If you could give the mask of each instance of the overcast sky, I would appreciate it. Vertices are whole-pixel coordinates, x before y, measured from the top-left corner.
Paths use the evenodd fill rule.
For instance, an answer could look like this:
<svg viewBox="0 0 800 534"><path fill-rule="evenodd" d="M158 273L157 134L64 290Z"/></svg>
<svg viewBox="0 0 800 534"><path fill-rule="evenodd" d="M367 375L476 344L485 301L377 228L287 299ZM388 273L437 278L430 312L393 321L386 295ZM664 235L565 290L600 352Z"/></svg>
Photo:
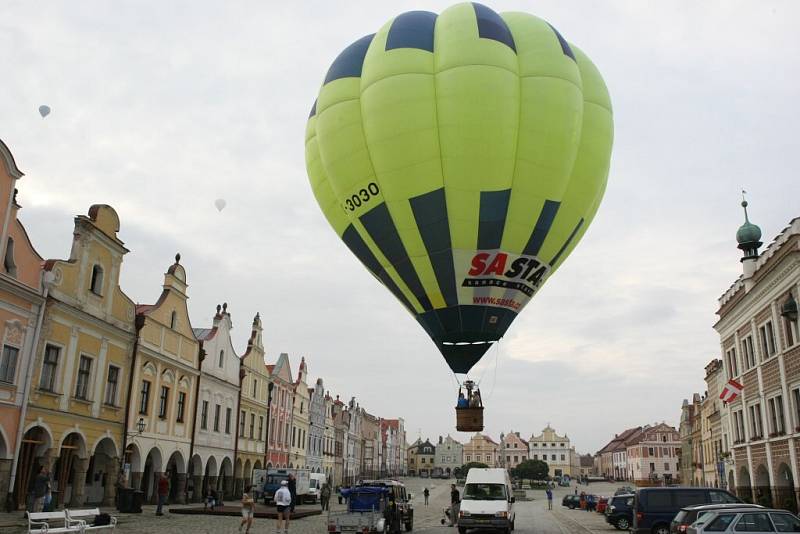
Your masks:
<svg viewBox="0 0 800 534"><path fill-rule="evenodd" d="M416 321L359 263L328 226L311 193L304 165L304 132L307 116L328 66L342 48L405 10L443 11L449 1L164 2L40 2L4 0L0 20L0 133L25 175L20 184L21 217L38 252L46 258L67 258L74 218L96 202L112 204L121 218L120 237L131 251L123 264L122 288L135 302L152 303L158 297L166 268L179 250L188 274L192 326L209 326L217 303L228 302L238 349L243 352L254 313L261 312L269 361L288 351L294 370L305 355L313 378L321 376L332 393L356 398L375 415L405 418L409 440L449 434L466 441L454 428L454 380L443 359ZM614 108L616 134L607 194L595 220L578 248L527 307L474 375L482 378L487 431L496 438L502 432L539 433L547 423L570 436L579 451L595 451L625 427L663 421L677 425L682 399L704 390L703 367L721 352L714 325L717 299L741 271L734 235L742 220L740 189L748 189L752 218L769 242L800 210L797 166L800 81L800 2L573 2L487 1L497 11L524 10L546 19L589 55L606 78ZM36 110L43 103L53 108L44 121ZM220 196L228 202L222 214L212 204Z"/></svg>

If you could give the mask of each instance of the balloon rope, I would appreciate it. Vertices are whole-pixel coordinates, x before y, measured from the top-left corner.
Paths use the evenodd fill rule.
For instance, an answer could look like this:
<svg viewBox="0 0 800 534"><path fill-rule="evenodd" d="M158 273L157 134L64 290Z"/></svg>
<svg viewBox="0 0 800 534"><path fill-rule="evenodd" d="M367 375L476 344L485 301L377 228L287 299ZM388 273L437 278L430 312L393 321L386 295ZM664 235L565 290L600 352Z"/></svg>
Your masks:
<svg viewBox="0 0 800 534"><path fill-rule="evenodd" d="M456 390L460 390L462 386L455 373L451 371L451 377L456 383Z"/></svg>
<svg viewBox="0 0 800 534"><path fill-rule="evenodd" d="M496 382L499 357L500 349L501 351L500 344L500 340L497 340L496 344L495 357L495 364L494 375L491 389L489 394L487 400L491 399L494 391Z"/></svg>

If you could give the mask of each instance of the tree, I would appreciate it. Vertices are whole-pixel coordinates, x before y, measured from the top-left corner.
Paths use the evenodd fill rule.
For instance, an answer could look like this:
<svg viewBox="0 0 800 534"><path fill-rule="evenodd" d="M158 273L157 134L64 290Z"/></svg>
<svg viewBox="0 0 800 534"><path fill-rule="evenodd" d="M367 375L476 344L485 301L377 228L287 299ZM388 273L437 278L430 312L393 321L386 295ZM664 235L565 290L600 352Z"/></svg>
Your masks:
<svg viewBox="0 0 800 534"><path fill-rule="evenodd" d="M454 470L454 476L458 478L466 477L468 473L471 468L488 468L488 465L480 462L470 462Z"/></svg>
<svg viewBox="0 0 800 534"><path fill-rule="evenodd" d="M525 460L512 470L512 474L515 478L535 480L543 480L547 477L549 469L547 463L541 460Z"/></svg>

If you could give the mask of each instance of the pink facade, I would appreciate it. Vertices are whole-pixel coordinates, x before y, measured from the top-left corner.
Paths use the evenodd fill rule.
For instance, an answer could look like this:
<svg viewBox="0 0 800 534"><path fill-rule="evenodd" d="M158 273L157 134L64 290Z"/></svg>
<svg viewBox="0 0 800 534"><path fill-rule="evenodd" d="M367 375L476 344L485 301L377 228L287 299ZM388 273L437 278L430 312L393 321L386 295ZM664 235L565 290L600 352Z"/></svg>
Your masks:
<svg viewBox="0 0 800 534"><path fill-rule="evenodd" d="M269 416L270 420L268 449L266 456L266 464L268 468L288 467L289 459L289 451L291 443L291 430L294 387L294 383L287 353L281 353L275 365L266 365L272 387L272 402L270 406Z"/></svg>

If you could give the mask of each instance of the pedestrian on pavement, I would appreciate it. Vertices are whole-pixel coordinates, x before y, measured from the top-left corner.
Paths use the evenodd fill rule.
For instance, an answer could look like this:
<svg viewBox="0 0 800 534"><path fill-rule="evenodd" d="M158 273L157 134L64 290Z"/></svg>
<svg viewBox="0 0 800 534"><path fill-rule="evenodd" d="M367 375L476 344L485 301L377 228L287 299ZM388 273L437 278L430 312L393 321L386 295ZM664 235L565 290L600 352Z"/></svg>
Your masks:
<svg viewBox="0 0 800 534"><path fill-rule="evenodd" d="M429 497L430 493L428 488L426 487L423 492L424 500L424 505L427 506L428 506L429 502Z"/></svg>
<svg viewBox="0 0 800 534"><path fill-rule="evenodd" d="M46 466L42 466L39 471L33 482L32 489L32 494L33 500L32 504L33 512L42 512L44 507L44 502L48 491L49 481L49 477Z"/></svg>
<svg viewBox="0 0 800 534"><path fill-rule="evenodd" d="M320 500L321 506L323 511L329 510L329 503L331 495L331 490L330 485L326 482L322 487L320 493Z"/></svg>
<svg viewBox="0 0 800 534"><path fill-rule="evenodd" d="M291 496L291 501L290 510L292 513L295 511L295 507L297 502L296 480L294 475L290 473L288 476L288 482L287 486Z"/></svg>
<svg viewBox="0 0 800 534"><path fill-rule="evenodd" d="M548 504L548 510L552 510L553 497L553 493L551 489L549 487L546 491L546 493Z"/></svg>
<svg viewBox="0 0 800 534"><path fill-rule="evenodd" d="M166 502L169 492L169 481L168 477L169 473L162 473L158 481L158 503L156 513L157 516L163 516L163 506Z"/></svg>
<svg viewBox="0 0 800 534"><path fill-rule="evenodd" d="M457 524L460 507L460 494L457 489L455 484L451 484L451 496L450 519L450 526L456 526Z"/></svg>
<svg viewBox="0 0 800 534"><path fill-rule="evenodd" d="M291 512L290 508L292 503L292 497L288 487L288 481L284 480L281 482L281 486L275 493L274 498L277 509L277 521L276 534L288 534L290 516Z"/></svg>
<svg viewBox="0 0 800 534"><path fill-rule="evenodd" d="M241 500L241 509L242 519L239 528L239 533L241 533L245 524L247 525L246 534L249 534L252 525L254 514L255 502L251 496L252 486L247 486Z"/></svg>

